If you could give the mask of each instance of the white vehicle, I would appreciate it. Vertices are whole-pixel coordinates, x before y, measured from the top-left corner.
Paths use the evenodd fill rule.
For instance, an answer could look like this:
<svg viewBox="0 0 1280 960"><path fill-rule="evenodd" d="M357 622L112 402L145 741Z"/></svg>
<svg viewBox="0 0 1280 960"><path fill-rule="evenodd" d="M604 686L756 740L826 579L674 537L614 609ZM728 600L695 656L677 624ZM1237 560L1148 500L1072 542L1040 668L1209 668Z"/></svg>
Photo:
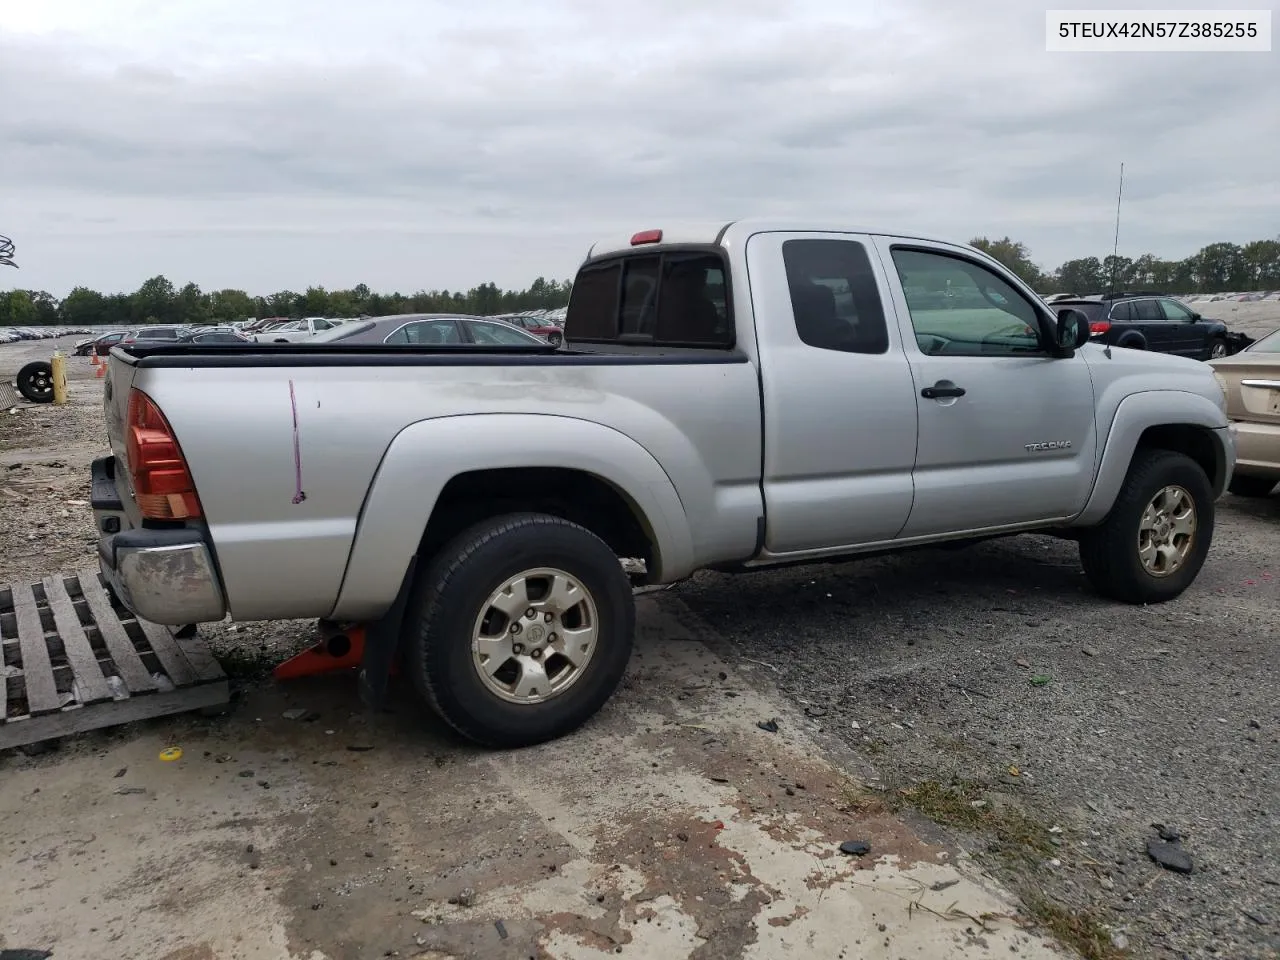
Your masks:
<svg viewBox="0 0 1280 960"><path fill-rule="evenodd" d="M321 317L308 317L268 331L255 334L254 341L261 343L296 343L304 341L316 334L333 328L337 323Z"/></svg>

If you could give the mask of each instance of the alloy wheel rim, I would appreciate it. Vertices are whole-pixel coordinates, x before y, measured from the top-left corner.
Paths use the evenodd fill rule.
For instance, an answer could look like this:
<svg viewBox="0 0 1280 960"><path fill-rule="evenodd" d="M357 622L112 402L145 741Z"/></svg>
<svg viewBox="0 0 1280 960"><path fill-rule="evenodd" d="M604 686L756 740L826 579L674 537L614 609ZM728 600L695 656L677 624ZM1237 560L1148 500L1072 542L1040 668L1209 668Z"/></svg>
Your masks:
<svg viewBox="0 0 1280 960"><path fill-rule="evenodd" d="M1161 488L1149 502L1140 519L1137 543L1139 557L1146 572L1156 578L1168 577L1183 568L1194 547L1198 527L1195 502L1188 490L1180 485L1172 484Z"/></svg>
<svg viewBox="0 0 1280 960"><path fill-rule="evenodd" d="M578 578L558 568L543 567L526 570L506 579L487 599L474 622L471 645L473 666L485 688L504 701L522 705L536 705L561 695L579 680L595 654L599 637L598 607L591 594Z"/></svg>

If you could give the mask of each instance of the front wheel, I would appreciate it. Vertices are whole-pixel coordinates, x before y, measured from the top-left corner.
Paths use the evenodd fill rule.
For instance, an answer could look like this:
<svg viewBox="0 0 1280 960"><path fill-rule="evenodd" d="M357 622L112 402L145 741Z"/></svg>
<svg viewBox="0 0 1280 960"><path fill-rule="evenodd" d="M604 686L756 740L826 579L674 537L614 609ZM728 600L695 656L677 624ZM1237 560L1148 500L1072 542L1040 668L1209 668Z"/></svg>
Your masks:
<svg viewBox="0 0 1280 960"><path fill-rule="evenodd" d="M555 347L559 347L563 341L563 336L559 333L552 333L548 335L547 340L549 344Z"/></svg>
<svg viewBox="0 0 1280 960"><path fill-rule="evenodd" d="M1158 603L1176 598L1196 579L1209 550L1214 529L1213 494L1209 480L1202 468L1187 456L1168 450L1138 450L1110 513L1099 526L1084 531L1080 539L1080 555L1086 576L1097 591L1111 599L1132 604Z"/></svg>
<svg viewBox="0 0 1280 960"><path fill-rule="evenodd" d="M1209 348L1209 359L1216 359L1228 356L1229 351L1227 343L1225 339L1218 337L1211 340Z"/></svg>
<svg viewBox="0 0 1280 960"><path fill-rule="evenodd" d="M616 556L604 542L581 526L550 515L525 513L497 517L470 528L447 545L421 575L410 605L405 637L406 664L413 686L437 714L461 735L486 746L505 748L526 746L561 737L582 725L600 709L618 686L629 660L634 634L634 602L630 584Z"/></svg>

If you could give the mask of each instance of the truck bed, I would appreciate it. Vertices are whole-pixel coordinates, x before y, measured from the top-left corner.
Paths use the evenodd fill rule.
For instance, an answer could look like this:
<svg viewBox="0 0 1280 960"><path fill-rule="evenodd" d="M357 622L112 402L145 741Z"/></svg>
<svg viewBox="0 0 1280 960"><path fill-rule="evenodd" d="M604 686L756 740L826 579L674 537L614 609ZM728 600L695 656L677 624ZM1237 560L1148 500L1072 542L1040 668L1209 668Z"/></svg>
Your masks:
<svg viewBox="0 0 1280 960"><path fill-rule="evenodd" d="M114 455L124 462L128 394L135 388L150 396L172 425L200 497L231 613L236 619L324 617L358 620L378 615L391 601L438 497L457 470L455 458L465 451L470 470L508 470L507 493L516 504L554 494L554 471L566 467L566 451L585 469L652 514L667 569L681 575L699 566L749 558L756 552L763 511L760 478L762 438L758 374L746 354L738 350L617 345L513 348L481 346L345 346L338 344L165 345L113 350L109 367L107 414Z"/></svg>

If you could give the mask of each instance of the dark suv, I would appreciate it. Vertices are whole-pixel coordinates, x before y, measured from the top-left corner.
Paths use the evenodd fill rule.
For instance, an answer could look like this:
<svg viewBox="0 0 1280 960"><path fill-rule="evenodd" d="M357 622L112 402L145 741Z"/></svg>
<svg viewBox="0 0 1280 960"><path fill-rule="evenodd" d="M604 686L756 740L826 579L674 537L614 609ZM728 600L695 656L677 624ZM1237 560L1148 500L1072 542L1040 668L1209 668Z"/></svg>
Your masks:
<svg viewBox="0 0 1280 960"><path fill-rule="evenodd" d="M1160 292L1112 292L1095 298L1056 299L1050 306L1057 313L1068 308L1080 311L1088 317L1093 342L1179 355L1204 360L1228 355L1231 351L1227 327L1222 322L1205 318L1171 297Z"/></svg>

